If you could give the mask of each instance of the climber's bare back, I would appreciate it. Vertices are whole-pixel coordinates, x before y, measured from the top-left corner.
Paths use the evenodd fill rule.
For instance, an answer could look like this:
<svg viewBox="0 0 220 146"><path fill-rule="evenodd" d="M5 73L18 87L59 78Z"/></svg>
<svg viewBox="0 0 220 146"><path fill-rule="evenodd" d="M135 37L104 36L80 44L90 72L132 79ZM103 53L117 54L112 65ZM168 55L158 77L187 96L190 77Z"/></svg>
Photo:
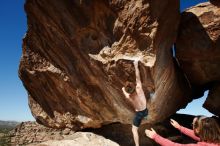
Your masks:
<svg viewBox="0 0 220 146"><path fill-rule="evenodd" d="M136 111L141 111L146 109L146 100L145 95L143 91L142 87L138 86L136 86L136 91L137 95L136 93L133 98L130 98L130 100L132 103Z"/></svg>

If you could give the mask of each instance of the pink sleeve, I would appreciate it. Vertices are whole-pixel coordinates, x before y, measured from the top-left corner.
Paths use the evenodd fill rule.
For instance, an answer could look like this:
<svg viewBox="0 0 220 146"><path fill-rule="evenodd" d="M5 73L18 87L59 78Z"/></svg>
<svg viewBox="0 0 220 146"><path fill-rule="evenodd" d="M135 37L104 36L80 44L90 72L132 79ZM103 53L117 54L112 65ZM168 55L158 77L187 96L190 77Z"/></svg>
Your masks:
<svg viewBox="0 0 220 146"><path fill-rule="evenodd" d="M164 138L157 134L155 134L152 139L156 140L154 141L156 142L162 146L195 146L198 144L183 144L175 143L169 140Z"/></svg>
<svg viewBox="0 0 220 146"><path fill-rule="evenodd" d="M186 135L197 141L200 141L200 138L195 135L193 130L187 128L182 126L180 126L179 130Z"/></svg>

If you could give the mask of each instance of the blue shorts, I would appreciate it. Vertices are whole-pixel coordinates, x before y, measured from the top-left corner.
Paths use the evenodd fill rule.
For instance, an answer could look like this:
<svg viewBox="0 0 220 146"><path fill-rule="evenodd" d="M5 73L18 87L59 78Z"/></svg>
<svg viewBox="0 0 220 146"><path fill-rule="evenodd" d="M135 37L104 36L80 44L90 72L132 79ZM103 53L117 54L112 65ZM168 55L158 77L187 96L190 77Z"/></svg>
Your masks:
<svg viewBox="0 0 220 146"><path fill-rule="evenodd" d="M142 120L147 117L148 113L147 107L145 110L136 112L135 116L133 120L133 124L134 126L139 127L141 123Z"/></svg>

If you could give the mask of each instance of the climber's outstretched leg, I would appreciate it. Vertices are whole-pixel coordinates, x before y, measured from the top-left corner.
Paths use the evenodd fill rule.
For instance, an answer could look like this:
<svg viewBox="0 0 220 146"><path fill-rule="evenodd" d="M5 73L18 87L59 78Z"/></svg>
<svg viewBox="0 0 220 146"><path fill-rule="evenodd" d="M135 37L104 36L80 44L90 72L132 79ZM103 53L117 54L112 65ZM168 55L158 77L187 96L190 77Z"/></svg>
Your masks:
<svg viewBox="0 0 220 146"><path fill-rule="evenodd" d="M139 138L138 131L138 127L137 127L133 125L132 126L132 130L134 142L135 142L135 146L139 146Z"/></svg>

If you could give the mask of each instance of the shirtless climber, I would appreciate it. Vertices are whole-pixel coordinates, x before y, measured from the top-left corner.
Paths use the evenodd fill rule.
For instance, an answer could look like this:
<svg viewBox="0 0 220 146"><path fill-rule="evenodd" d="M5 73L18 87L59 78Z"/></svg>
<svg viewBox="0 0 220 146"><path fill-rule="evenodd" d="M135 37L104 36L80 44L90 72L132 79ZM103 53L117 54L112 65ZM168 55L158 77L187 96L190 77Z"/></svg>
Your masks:
<svg viewBox="0 0 220 146"><path fill-rule="evenodd" d="M125 87L122 88L122 90L125 96L133 105L135 109L136 113L134 117L132 126L132 130L134 141L136 146L139 146L139 141L138 128L140 125L142 120L148 115L148 111L146 107L146 98L144 92L142 88L142 82L141 84L140 74L138 66L138 60L135 60L134 63L136 78L136 87L135 84L130 82L128 83L126 83Z"/></svg>

